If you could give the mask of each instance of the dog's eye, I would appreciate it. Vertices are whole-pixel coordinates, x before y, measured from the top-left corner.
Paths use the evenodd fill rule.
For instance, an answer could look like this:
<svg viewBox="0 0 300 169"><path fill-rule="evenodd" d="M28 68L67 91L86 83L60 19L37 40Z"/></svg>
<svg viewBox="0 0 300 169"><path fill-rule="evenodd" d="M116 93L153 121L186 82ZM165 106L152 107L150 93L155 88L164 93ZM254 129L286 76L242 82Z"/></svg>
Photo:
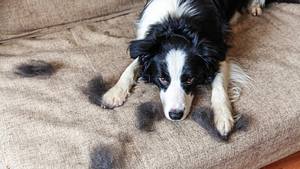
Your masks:
<svg viewBox="0 0 300 169"><path fill-rule="evenodd" d="M160 77L159 80L161 84L165 85L165 86L169 84L169 83L166 78L162 77Z"/></svg>
<svg viewBox="0 0 300 169"><path fill-rule="evenodd" d="M191 85L193 83L194 79L195 78L187 78L184 83L187 85Z"/></svg>

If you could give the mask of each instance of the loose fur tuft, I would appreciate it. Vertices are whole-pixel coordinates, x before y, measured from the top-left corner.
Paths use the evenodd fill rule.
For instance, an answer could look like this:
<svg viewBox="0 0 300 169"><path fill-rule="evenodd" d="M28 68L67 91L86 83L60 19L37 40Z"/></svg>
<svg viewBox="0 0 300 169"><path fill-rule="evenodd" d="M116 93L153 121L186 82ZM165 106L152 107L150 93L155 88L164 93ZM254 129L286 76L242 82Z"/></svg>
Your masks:
<svg viewBox="0 0 300 169"><path fill-rule="evenodd" d="M92 152L91 157L90 169L112 169L113 167L113 156L111 152L108 148L104 148L98 147L100 148L97 148Z"/></svg>
<svg viewBox="0 0 300 169"><path fill-rule="evenodd" d="M252 80L250 76L246 74L244 70L236 63L232 63L231 61L230 65L231 69L230 74L230 80L229 95L231 102L235 102L239 100L241 93L242 89L246 87L252 87Z"/></svg>
<svg viewBox="0 0 300 169"><path fill-rule="evenodd" d="M246 131L248 127L249 123L249 118L240 114L236 115L234 119L235 119L235 123L234 127L229 135L225 136L222 136L215 127L214 122L214 114L212 110L208 108L198 108L197 110L192 113L192 119L202 127L214 138L220 141L228 141L230 137L229 137L233 132L240 131Z"/></svg>
<svg viewBox="0 0 300 169"><path fill-rule="evenodd" d="M102 76L97 76L88 82L88 87L82 91L88 96L89 101L93 104L100 106L102 106L102 97L104 94L104 93L108 91L109 87L109 85L103 80Z"/></svg>
<svg viewBox="0 0 300 169"><path fill-rule="evenodd" d="M48 63L44 61L40 60L32 60L28 63L23 63L16 67L15 74L16 74L23 77L28 77L45 76L49 76L53 75L56 71L56 70L62 66L61 64L53 63Z"/></svg>
<svg viewBox="0 0 300 169"><path fill-rule="evenodd" d="M150 132L154 130L154 122L157 121L161 120L163 117L163 112L162 108L160 104L155 102L147 102L138 106L136 110L137 122L136 127L141 130L143 131Z"/></svg>

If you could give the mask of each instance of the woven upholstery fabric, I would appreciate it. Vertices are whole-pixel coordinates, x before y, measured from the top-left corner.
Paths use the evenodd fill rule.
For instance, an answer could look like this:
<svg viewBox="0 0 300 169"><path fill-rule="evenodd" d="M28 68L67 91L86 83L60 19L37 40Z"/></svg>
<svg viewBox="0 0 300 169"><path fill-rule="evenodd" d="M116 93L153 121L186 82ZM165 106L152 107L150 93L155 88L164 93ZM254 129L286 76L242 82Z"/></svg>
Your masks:
<svg viewBox="0 0 300 169"><path fill-rule="evenodd" d="M62 25L63 24L71 23L102 16L106 16L128 10L137 4L143 2L143 0L20 0L2 0L0 3L0 40L6 39L14 37L27 35L32 33L39 29L44 28Z"/></svg>
<svg viewBox="0 0 300 169"><path fill-rule="evenodd" d="M52 33L20 38L0 44L0 168L9 169L85 169L90 168L97 169L97 161L101 161L100 155L111 153L113 168L138 169L168 168L181 169L192 168L215 169L256 169L300 150L300 75L299 71L300 59L299 55L300 33L300 6L291 4L276 4L265 10L263 16L259 17L244 16L238 24L233 28L232 47L229 53L229 57L239 63L253 79L253 86L243 90L240 100L234 104L235 111L248 115L252 119L248 131L235 133L228 143L218 142L210 137L207 132L189 118L179 123L171 122L165 119L155 123L155 130L151 132L142 132L136 128L135 108L140 104L148 101L159 100L158 89L151 85L140 82L133 91L127 102L121 107L110 110L103 109L90 103L83 92L89 80L101 74L105 80L112 82L117 80L120 75L131 61L127 52L128 42L134 38L134 23L138 13L134 11L122 16L99 22L79 24L71 28ZM16 66L32 59L60 63L61 67L55 74L49 77L22 78L13 73ZM210 89L205 87L194 103L194 107L208 105Z"/></svg>

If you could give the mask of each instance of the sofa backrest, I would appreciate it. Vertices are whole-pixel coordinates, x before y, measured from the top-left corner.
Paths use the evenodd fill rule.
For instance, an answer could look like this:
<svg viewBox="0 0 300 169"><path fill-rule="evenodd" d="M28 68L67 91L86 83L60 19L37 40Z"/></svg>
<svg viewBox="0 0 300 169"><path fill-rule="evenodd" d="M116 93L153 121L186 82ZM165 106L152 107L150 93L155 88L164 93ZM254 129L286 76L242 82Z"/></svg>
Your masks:
<svg viewBox="0 0 300 169"><path fill-rule="evenodd" d="M49 27L59 25L85 20L89 19L108 15L130 9L131 8L138 3L141 3L145 0L0 0L0 40L8 39L14 37L18 35L22 35L35 30Z"/></svg>

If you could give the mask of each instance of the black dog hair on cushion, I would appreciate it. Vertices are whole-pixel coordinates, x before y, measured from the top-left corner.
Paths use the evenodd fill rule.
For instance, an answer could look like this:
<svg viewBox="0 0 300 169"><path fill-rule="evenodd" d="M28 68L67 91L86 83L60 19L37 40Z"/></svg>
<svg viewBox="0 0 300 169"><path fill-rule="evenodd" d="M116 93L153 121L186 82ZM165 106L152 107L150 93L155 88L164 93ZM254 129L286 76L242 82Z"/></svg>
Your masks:
<svg viewBox="0 0 300 169"><path fill-rule="evenodd" d="M234 127L231 132L228 136L222 136L215 127L214 124L214 114L212 110L208 108L198 108L197 110L192 113L192 119L206 130L212 137L222 141L228 141L229 139L229 137L232 133L237 131L239 130L246 131L249 124L249 120L246 116L239 114L236 116L235 117L235 123Z"/></svg>
<svg viewBox="0 0 300 169"><path fill-rule="evenodd" d="M60 67L61 65L53 63L49 63L41 60L32 60L27 63L23 63L17 66L15 71L15 75L16 74L23 77L27 77L44 76L49 76L53 75L56 71L56 69Z"/></svg>
<svg viewBox="0 0 300 169"><path fill-rule="evenodd" d="M100 76L95 77L91 80L88 83L88 87L82 91L88 96L89 101L93 104L100 106L102 106L102 97L107 90L108 92L109 87L108 83L107 83L103 80L102 76L98 75Z"/></svg>
<svg viewBox="0 0 300 169"><path fill-rule="evenodd" d="M221 135L215 127L214 124L214 115L211 109L205 108L198 108L197 110L192 113L192 119L202 127L213 137L220 140L227 140L228 138Z"/></svg>
<svg viewBox="0 0 300 169"><path fill-rule="evenodd" d="M104 145L100 145L94 148L93 150L90 154L90 163L89 168L92 169L105 169L120 168L124 168L125 164L125 158L127 154L126 151L126 147L127 145L132 143L132 138L126 133L121 133L117 136L120 144L120 147L118 146L119 144Z"/></svg>
<svg viewBox="0 0 300 169"><path fill-rule="evenodd" d="M94 151L90 154L91 158L90 169L112 169L113 167L113 156L111 151L107 148L97 147L99 148L94 149Z"/></svg>
<svg viewBox="0 0 300 169"><path fill-rule="evenodd" d="M248 116L240 114L239 114L234 117L235 121L234 131L247 131L250 121L250 118Z"/></svg>
<svg viewBox="0 0 300 169"><path fill-rule="evenodd" d="M136 114L137 122L136 127L141 130L143 131L150 132L154 130L154 122L157 121L161 120L163 117L162 111L163 112L161 104L160 104L156 102L145 102L138 106L136 110Z"/></svg>

